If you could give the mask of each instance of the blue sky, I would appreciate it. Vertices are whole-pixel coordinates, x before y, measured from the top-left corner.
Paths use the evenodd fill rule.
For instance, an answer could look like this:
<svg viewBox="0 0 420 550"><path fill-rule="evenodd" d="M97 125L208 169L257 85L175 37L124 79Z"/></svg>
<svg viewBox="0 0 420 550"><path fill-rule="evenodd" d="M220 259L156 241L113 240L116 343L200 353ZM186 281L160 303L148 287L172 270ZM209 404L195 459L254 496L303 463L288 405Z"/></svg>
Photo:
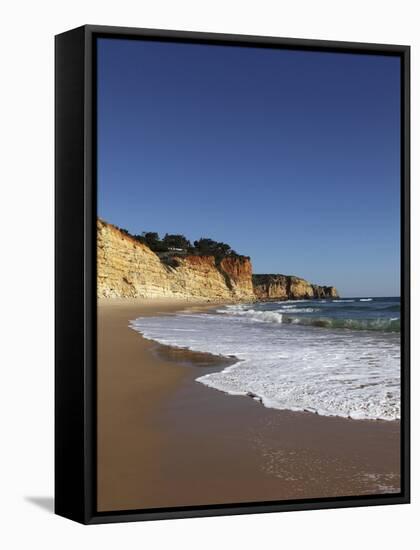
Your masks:
<svg viewBox="0 0 420 550"><path fill-rule="evenodd" d="M316 283L336 285L342 296L399 296L400 244L400 60L395 57L125 40L98 39L98 215L134 233L145 231L184 233L191 241L202 236L228 242L237 252L251 256L255 273L276 273L295 274Z"/></svg>

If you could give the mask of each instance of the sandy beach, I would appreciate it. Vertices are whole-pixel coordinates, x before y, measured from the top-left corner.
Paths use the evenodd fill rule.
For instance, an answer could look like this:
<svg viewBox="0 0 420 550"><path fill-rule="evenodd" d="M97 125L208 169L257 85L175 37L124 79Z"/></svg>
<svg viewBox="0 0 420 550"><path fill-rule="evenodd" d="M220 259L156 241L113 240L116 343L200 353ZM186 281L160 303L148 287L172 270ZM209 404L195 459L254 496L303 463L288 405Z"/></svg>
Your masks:
<svg viewBox="0 0 420 550"><path fill-rule="evenodd" d="M164 300L126 300L99 300L98 310L98 511L313 498L390 493L399 492L400 476L399 449L400 425L398 421L364 421L320 416L312 413L283 411L266 408L250 398L228 395L195 382L196 377L224 366L212 357L169 349L147 340L128 326L129 321L141 316L171 314L186 307L203 307L208 304Z"/></svg>

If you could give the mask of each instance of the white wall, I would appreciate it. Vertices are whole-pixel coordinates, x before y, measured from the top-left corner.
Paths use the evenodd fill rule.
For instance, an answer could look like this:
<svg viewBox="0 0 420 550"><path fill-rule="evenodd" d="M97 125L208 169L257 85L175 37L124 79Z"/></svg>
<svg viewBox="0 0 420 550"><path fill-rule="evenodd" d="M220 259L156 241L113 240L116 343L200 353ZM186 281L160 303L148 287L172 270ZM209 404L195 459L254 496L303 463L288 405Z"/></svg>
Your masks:
<svg viewBox="0 0 420 550"><path fill-rule="evenodd" d="M419 194L416 184L419 173L419 61L420 39L416 1L362 0L343 2L336 0L261 0L257 1L201 0L166 0L142 1L76 0L64 2L59 0L17 0L3 4L1 9L0 122L2 141L0 220L1 225L0 318L2 326L0 404L1 439L0 498L0 541L8 539L3 548L104 548L164 547L173 548L263 548L267 547L341 549L414 547L407 541L418 532L418 472L413 472L414 505L277 514L84 527L55 516L28 499L37 497L51 497L53 492L53 105L53 35L85 23L357 41L412 44L412 95L413 207L419 209ZM413 464L418 458L418 410L413 410ZM414 406L419 390L417 369L418 347L414 341L413 360ZM413 272L419 274L419 254L413 249ZM413 221L413 241L419 232L419 218ZM419 289L413 288L413 304L418 305ZM418 329L418 310L413 313L413 326Z"/></svg>

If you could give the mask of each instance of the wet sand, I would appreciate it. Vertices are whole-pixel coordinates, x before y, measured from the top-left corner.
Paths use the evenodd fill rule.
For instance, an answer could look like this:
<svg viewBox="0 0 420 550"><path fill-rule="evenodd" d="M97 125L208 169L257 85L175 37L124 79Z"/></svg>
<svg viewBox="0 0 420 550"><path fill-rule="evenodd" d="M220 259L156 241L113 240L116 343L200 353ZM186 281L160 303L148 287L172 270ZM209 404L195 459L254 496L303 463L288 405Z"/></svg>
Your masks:
<svg viewBox="0 0 420 550"><path fill-rule="evenodd" d="M361 421L319 416L311 413L282 411L266 408L250 397L230 396L194 381L199 376L225 365L212 356L168 348L149 341L128 327L128 321L143 315L171 314L186 307L203 307L207 305L177 301L101 300L98 310L98 511L104 511L183 506L393 493L399 492L400 476L400 422Z"/></svg>

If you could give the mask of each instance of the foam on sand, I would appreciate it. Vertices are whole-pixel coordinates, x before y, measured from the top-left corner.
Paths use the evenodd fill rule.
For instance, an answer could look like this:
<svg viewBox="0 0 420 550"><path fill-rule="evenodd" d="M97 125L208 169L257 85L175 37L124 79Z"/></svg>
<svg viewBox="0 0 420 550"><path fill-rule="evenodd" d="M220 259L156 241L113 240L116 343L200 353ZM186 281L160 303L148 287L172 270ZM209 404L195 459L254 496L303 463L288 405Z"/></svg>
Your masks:
<svg viewBox="0 0 420 550"><path fill-rule="evenodd" d="M238 362L218 372L213 372L197 378L198 382L233 395L249 396L258 400L267 407L362 419L374 419L393 420L400 417L400 382L399 378L400 350L399 334L376 331L348 330L336 329L329 327L321 329L310 325L284 323L284 315L278 312L250 310L244 311L244 306L232 306L223 310L225 314L215 312L205 313L183 313L172 316L139 318L131 323L131 327L148 338L167 345L220 355L238 357Z"/></svg>

